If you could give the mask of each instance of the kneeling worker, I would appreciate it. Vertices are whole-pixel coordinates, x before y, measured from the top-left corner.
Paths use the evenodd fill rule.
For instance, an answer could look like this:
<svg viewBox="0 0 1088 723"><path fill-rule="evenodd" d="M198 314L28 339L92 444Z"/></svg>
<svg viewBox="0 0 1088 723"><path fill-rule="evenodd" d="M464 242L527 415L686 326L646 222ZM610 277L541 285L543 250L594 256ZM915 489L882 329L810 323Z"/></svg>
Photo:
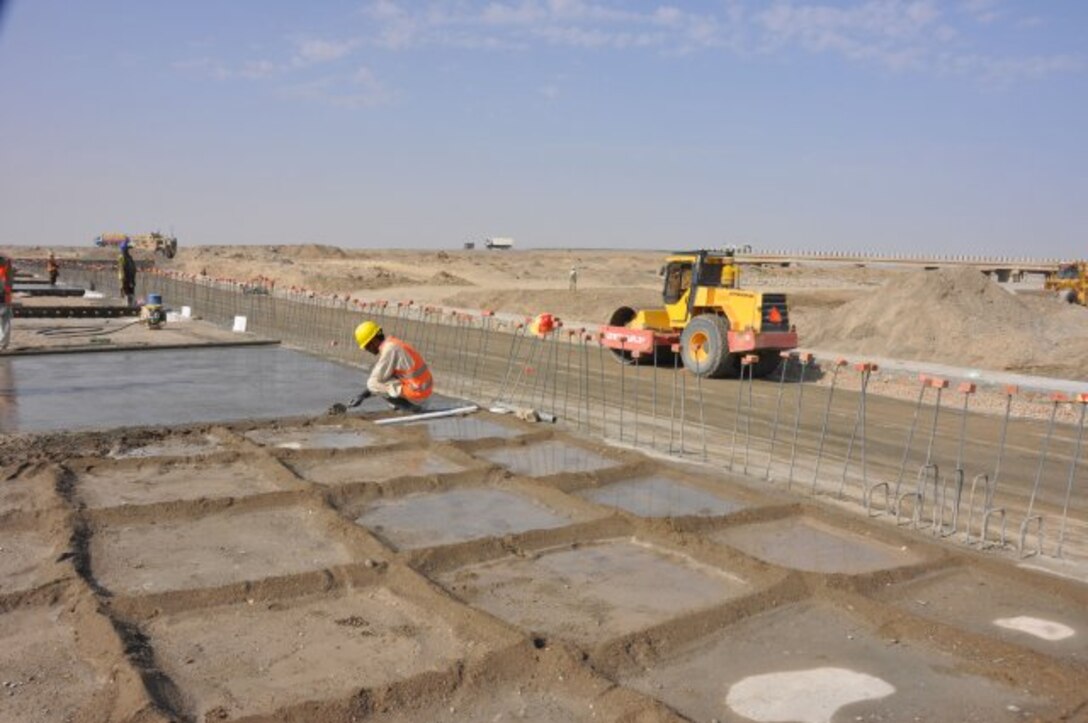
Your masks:
<svg viewBox="0 0 1088 723"><path fill-rule="evenodd" d="M386 337L378 324L372 321L364 321L355 330L354 334L358 347L378 356L367 381L367 388L348 403L347 408L359 406L364 400L373 395L381 396L392 406L399 410L417 412L421 410L421 405L431 396L433 384L432 376L426 363L417 350L407 343L394 337Z"/></svg>

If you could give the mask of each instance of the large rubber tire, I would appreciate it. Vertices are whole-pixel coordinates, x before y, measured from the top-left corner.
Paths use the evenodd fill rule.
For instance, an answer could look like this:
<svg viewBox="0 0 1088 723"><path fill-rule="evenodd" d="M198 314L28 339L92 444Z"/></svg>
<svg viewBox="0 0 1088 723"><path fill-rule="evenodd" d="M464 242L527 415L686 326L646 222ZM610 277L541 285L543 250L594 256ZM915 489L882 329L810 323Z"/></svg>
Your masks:
<svg viewBox="0 0 1088 723"><path fill-rule="evenodd" d="M735 377L739 375L739 360L737 355L729 352L728 345L728 335L729 325L726 318L712 314L703 314L692 319L682 332L680 341L681 357L684 367L697 376L712 378Z"/></svg>
<svg viewBox="0 0 1088 723"><path fill-rule="evenodd" d="M637 315L636 310L630 307L623 306L615 310L610 317L608 324L611 326L626 327ZM635 364L637 360L631 356L631 352L618 349L610 349L613 358L622 364L629 365Z"/></svg>
<svg viewBox="0 0 1088 723"><path fill-rule="evenodd" d="M1076 292L1072 289L1066 289L1062 295L1062 299L1069 304L1073 304L1077 303L1077 296Z"/></svg>
<svg viewBox="0 0 1088 723"><path fill-rule="evenodd" d="M777 350L764 351L759 353L759 359L754 366L752 370L752 376L755 378L765 378L770 376L777 370L778 370L782 360Z"/></svg>

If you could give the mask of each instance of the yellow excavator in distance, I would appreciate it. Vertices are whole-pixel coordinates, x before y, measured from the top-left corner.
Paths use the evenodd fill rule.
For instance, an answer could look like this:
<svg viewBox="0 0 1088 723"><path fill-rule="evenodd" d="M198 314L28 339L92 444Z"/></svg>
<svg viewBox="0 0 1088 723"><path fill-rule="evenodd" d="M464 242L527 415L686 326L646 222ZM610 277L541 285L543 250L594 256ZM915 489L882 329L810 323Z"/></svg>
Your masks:
<svg viewBox="0 0 1088 723"><path fill-rule="evenodd" d="M608 325L601 327L601 341L623 363L673 361L674 350L678 349L684 367L696 375L715 378L739 376L744 355L758 356L752 364L752 377L766 377L779 366L781 352L797 347L797 333L790 323L786 294L749 291L739 288L739 270L732 251L716 252L702 250L674 254L667 257L662 272L664 279L663 308L637 310L624 306L613 312Z"/></svg>
<svg viewBox="0 0 1088 723"><path fill-rule="evenodd" d="M1088 305L1088 262L1061 263L1056 271L1048 274L1044 282L1044 288L1051 291L1056 291L1062 299L1068 302L1083 305Z"/></svg>

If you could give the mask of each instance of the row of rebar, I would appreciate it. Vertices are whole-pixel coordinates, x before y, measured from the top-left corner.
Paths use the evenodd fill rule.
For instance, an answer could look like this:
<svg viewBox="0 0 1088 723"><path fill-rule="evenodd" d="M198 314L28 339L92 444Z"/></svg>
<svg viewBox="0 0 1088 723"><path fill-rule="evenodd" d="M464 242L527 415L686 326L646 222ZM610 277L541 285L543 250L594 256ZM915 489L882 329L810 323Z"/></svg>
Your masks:
<svg viewBox="0 0 1088 723"><path fill-rule="evenodd" d="M997 443L967 422L988 419L969 410L976 386L967 382L952 390L947 380L921 376L912 404L880 400L885 412L880 425L870 423L870 384L877 367L868 361L850 365L844 358L818 361L810 354L784 353L778 369L766 379L755 378L757 356L741 358L739 380L707 380L684 371L677 345L640 353L621 348L622 365L592 329L566 327L557 319L542 327L536 320L401 301L361 299L265 284L158 273L139 276L137 294L160 293L174 312L187 305L193 315L229 327L241 316L248 331L275 338L299 349L353 365L369 362L353 343L352 330L365 317L380 323L387 334L408 339L427 359L440 394L469 399L496 410L532 410L579 433L662 454L708 462L726 470L814 495L854 501L874 516L981 547L1015 547L1022 555L1088 553L1084 483L1078 476L1088 396L1055 396L1043 433L1032 422L1016 421L1016 483L1006 482L1013 403L1020 390L1007 387ZM79 271L83 281L108 294L117 294L117 277L112 269ZM1069 466L1060 485L1048 473L1059 457ZM848 380L856 396L843 403L842 386ZM946 396L960 394L957 410L947 409ZM1076 424L1057 423L1071 406ZM1009 523L1018 531L1015 541L1007 537ZM1034 475L1024 474L1033 460Z"/></svg>

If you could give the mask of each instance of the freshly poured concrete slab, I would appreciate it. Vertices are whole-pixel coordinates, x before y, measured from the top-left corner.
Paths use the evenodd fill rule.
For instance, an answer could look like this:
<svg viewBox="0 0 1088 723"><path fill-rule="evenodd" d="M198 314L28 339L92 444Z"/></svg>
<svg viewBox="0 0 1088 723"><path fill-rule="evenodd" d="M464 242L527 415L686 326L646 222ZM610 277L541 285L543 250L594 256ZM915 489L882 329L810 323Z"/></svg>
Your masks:
<svg viewBox="0 0 1088 723"><path fill-rule="evenodd" d="M42 533L32 530L0 530L0 595L31 589L50 580L55 548Z"/></svg>
<svg viewBox="0 0 1088 723"><path fill-rule="evenodd" d="M592 502L625 510L640 517L717 516L729 514L743 508L745 505L663 476L649 476L578 491L577 495Z"/></svg>
<svg viewBox="0 0 1088 723"><path fill-rule="evenodd" d="M435 441L464 440L474 440L488 438L511 438L521 435L520 431L510 426L475 416L464 416L437 419L416 423L410 426L425 426L431 439Z"/></svg>
<svg viewBox="0 0 1088 723"><path fill-rule="evenodd" d="M337 456L325 459L304 459L288 461L289 466L305 479L325 485L337 485L363 482L378 483L401 477L425 476L463 471L464 467L433 451L423 450L407 450L387 453L356 456Z"/></svg>
<svg viewBox="0 0 1088 723"><path fill-rule="evenodd" d="M352 591L340 597L308 600L300 603L271 603L234 605L158 617L147 625L147 632L162 669L190 698L195 719L230 718L272 713L284 707L305 702L347 698L362 688L379 688L425 672L447 669L468 652L468 645L447 624L430 612L384 588ZM476 640L474 650L484 648Z"/></svg>
<svg viewBox="0 0 1088 723"><path fill-rule="evenodd" d="M0 615L0 720L22 723L49 723L72 720L81 708L104 683L89 664L79 655L76 644L76 631L63 617L61 607L25 607Z"/></svg>
<svg viewBox="0 0 1088 723"><path fill-rule="evenodd" d="M351 558L345 546L328 535L316 521L310 510L293 508L218 513L197 519L108 527L97 532L92 538L91 550L92 568L98 583L113 591L136 594L208 587L323 569L350 562Z"/></svg>
<svg viewBox="0 0 1088 723"><path fill-rule="evenodd" d="M1088 610L1065 599L1048 593L1046 579L1034 585L976 570L958 569L939 573L886 589L881 597L911 613L1036 650L1052 656L1088 661Z"/></svg>
<svg viewBox="0 0 1088 723"><path fill-rule="evenodd" d="M0 359L0 407L6 400L10 413L0 413L0 433L179 424L323 414L331 402L343 396L345 389L359 387L359 371L305 354L274 346L175 350L148 350L135 352L79 353Z"/></svg>
<svg viewBox="0 0 1088 723"><path fill-rule="evenodd" d="M241 497L280 490L281 486L269 479L261 470L242 462L212 464L204 463L159 464L151 462L137 467L95 466L77 475L77 495L91 508L146 504L176 500L189 500L207 498Z"/></svg>
<svg viewBox="0 0 1088 723"><path fill-rule="evenodd" d="M440 576L440 583L468 602L525 629L545 632L579 642L598 642L655 625L689 612L710 607L750 592L750 586L740 578L698 563L688 557L646 544L626 540L550 550L532 558L505 558L454 570Z"/></svg>
<svg viewBox="0 0 1088 723"><path fill-rule="evenodd" d="M498 536L536 529L547 529L571 524L570 517L551 510L523 495L504 490L477 488L429 494L417 494L397 499L381 499L372 504L356 521L379 534L401 549L428 547L493 536Z"/></svg>
<svg viewBox="0 0 1088 723"><path fill-rule="evenodd" d="M1046 713L1043 702L1022 691L964 672L954 657L902 641L888 641L836 609L816 603L800 603L757 615L708 635L648 669L620 681L662 701L692 720L802 721L806 723L830 723L834 721L1016 721Z"/></svg>
<svg viewBox="0 0 1088 723"><path fill-rule="evenodd" d="M263 446L290 449L343 449L365 447L374 444L378 439L376 435L356 429L331 426L315 426L300 428L263 429L246 432L245 436L252 441Z"/></svg>
<svg viewBox="0 0 1088 723"><path fill-rule="evenodd" d="M560 474L590 472L618 466L616 461L577 446L554 440L525 446L500 448L481 452L478 455L517 474L534 477L542 477Z"/></svg>
<svg viewBox="0 0 1088 723"><path fill-rule="evenodd" d="M857 574L918 563L923 559L916 553L830 526L812 519L792 517L774 521L724 529L710 535L710 539L726 544L769 563L807 572Z"/></svg>
<svg viewBox="0 0 1088 723"><path fill-rule="evenodd" d="M214 453L222 447L220 441L211 435L200 435L198 436L184 436L168 438L161 441L123 449L110 453L110 457L117 459L144 458L153 457L191 457Z"/></svg>

